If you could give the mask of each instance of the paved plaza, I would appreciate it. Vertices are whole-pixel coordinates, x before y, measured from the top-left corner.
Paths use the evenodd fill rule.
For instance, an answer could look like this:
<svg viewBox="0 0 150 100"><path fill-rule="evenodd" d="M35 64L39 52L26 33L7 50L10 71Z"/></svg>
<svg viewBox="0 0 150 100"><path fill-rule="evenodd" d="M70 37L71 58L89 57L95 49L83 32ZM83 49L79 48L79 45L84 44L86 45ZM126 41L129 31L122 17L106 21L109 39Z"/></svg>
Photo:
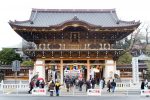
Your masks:
<svg viewBox="0 0 150 100"><path fill-rule="evenodd" d="M107 88L104 88L101 93L101 96L140 96L140 91L139 89L125 90L116 90L114 93L110 92L107 91ZM79 89L74 87L73 89L72 87L68 93L65 87L62 87L60 92L60 96L87 96L87 94L85 86L84 85L82 91L79 91ZM8 95L13 96L34 96L36 95L28 94L28 89L21 90L11 89L5 89L1 91L0 90L0 95L5 96L10 96ZM45 96L49 96L50 95L48 91ZM98 86L97 85L96 89L100 88ZM55 97L55 93L54 91L54 95Z"/></svg>
<svg viewBox="0 0 150 100"><path fill-rule="evenodd" d="M27 96L16 96L18 97L14 96L0 96L0 100L149 100L150 98L150 97L135 96L112 96L114 97L110 96L78 96L74 97L70 96L65 96L61 97L63 96L57 97L42 96L31 96L33 97L29 96L31 97Z"/></svg>

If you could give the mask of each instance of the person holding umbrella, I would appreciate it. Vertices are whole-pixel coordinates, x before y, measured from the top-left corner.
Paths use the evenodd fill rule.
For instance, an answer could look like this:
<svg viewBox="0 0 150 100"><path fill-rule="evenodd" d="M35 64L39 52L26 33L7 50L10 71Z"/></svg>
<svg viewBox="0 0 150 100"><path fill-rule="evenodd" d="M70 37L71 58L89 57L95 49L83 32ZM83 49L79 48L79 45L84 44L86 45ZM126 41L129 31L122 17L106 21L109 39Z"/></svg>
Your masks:
<svg viewBox="0 0 150 100"><path fill-rule="evenodd" d="M29 85L30 87L29 86L30 90L29 89L28 93L32 93L31 92L34 87L34 81L32 79Z"/></svg>

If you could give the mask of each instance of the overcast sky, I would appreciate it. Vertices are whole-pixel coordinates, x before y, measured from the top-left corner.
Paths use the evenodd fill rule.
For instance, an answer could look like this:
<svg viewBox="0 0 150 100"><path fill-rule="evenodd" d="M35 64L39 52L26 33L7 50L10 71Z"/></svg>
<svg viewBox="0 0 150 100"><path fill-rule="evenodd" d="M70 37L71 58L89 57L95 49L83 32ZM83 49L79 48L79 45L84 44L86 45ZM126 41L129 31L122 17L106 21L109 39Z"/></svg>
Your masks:
<svg viewBox="0 0 150 100"><path fill-rule="evenodd" d="M16 34L11 28L8 23L10 19L11 20L14 21L14 20L18 20L20 21L24 20L28 20L30 16L32 8L54 9L111 9L115 8L118 16L121 20L131 21L134 20L149 23L150 21L150 0L0 0L0 48L9 46L13 46L18 45L21 41L22 40L21 37Z"/></svg>

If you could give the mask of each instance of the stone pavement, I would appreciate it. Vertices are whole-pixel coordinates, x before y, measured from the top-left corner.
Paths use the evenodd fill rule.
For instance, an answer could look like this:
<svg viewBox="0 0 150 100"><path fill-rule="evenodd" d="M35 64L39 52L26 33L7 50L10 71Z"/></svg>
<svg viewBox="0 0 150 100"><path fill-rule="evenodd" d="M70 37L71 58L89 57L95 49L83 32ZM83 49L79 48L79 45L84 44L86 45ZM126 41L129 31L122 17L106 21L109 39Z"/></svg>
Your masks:
<svg viewBox="0 0 150 100"><path fill-rule="evenodd" d="M44 96L0 96L0 100L149 100L150 98L150 97L133 96L78 96L74 97L68 96L52 97Z"/></svg>
<svg viewBox="0 0 150 100"><path fill-rule="evenodd" d="M139 96L140 94L140 90L134 89L136 90L131 89L133 90L116 90L114 93L110 92L107 91L107 88L104 88L101 93L102 93L101 96L132 96L134 95ZM82 91L79 91L79 89L75 87L70 88L70 90L68 93L67 91L65 87L66 86L63 86L61 87L60 96L87 96L87 94L85 86L84 85ZM6 89L2 91L0 91L0 95L8 95L12 96L10 95L25 96L33 96L32 94L28 94L28 90L30 89L23 90L11 89ZM47 92L46 96L49 96L49 92ZM97 89L100 87L96 86ZM55 93L54 94L55 96Z"/></svg>

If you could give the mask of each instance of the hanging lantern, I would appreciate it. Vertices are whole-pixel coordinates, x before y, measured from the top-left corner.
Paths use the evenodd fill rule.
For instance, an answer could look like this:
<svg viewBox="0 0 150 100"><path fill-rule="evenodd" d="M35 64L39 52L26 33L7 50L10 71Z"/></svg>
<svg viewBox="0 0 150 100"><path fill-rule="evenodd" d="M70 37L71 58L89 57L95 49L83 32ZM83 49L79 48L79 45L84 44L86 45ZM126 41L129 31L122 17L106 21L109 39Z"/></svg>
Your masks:
<svg viewBox="0 0 150 100"><path fill-rule="evenodd" d="M69 66L66 66L68 71L69 69L70 71Z"/></svg>
<svg viewBox="0 0 150 100"><path fill-rule="evenodd" d="M83 68L85 71L85 66L83 64Z"/></svg>
<svg viewBox="0 0 150 100"><path fill-rule="evenodd" d="M78 65L78 69L81 69L81 67L82 66Z"/></svg>
<svg viewBox="0 0 150 100"><path fill-rule="evenodd" d="M55 67L56 70L58 68L56 64Z"/></svg>
<svg viewBox="0 0 150 100"><path fill-rule="evenodd" d="M70 66L70 70L73 70L73 66L71 64Z"/></svg>

